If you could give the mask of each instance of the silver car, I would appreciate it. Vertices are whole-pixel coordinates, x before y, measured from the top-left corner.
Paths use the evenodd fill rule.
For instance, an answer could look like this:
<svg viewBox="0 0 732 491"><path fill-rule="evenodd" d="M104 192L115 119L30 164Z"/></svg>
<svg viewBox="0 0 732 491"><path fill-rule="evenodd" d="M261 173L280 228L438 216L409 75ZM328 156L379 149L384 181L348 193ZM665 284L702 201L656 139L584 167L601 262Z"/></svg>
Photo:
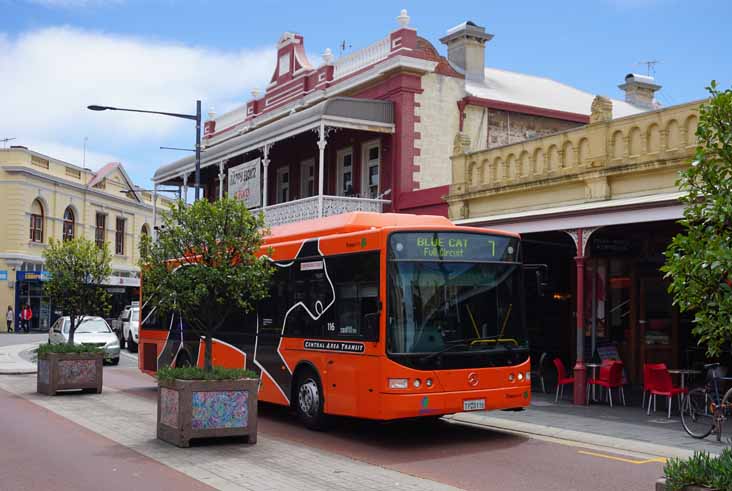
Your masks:
<svg viewBox="0 0 732 491"><path fill-rule="evenodd" d="M105 355L105 360L110 361L114 365L119 364L120 350L119 339L103 318L92 316L85 316L75 330L74 339L75 344L93 345L104 349ZM70 325L70 319L67 315L59 318L52 326L49 331L49 344L62 344L68 342Z"/></svg>

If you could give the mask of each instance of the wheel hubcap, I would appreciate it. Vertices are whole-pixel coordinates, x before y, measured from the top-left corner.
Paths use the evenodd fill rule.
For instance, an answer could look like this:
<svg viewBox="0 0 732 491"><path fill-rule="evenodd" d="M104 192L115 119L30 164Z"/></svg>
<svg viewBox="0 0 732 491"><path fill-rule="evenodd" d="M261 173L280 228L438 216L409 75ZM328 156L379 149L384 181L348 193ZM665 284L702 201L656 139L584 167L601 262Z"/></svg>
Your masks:
<svg viewBox="0 0 732 491"><path fill-rule="evenodd" d="M319 396L317 383L312 379L308 379L301 384L298 393L298 401L301 412L308 416L312 416L317 412L319 405Z"/></svg>

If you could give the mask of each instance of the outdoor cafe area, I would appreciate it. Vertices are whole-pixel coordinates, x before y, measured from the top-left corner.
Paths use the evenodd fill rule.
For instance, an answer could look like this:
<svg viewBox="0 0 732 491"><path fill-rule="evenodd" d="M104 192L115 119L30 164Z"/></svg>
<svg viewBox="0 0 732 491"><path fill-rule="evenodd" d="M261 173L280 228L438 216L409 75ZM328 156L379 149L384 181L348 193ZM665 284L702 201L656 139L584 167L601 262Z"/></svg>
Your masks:
<svg viewBox="0 0 732 491"><path fill-rule="evenodd" d="M717 359L709 359L693 334L693 315L679 312L667 290L668 283L660 269L665 260L663 253L673 236L681 230L672 220L634 224L602 227L592 234L583 258L583 270L577 269L576 246L565 232L547 232L524 234L525 262L547 264L549 273L544 295L528 293L528 303L536 308L527 309L527 323L532 354L534 395L546 394L546 401L573 401L575 368L579 347L583 349L582 357L586 372L588 397L583 402L591 408L605 407L609 410L629 406L646 418L648 395L656 399L658 415L669 416L667 405L670 396L672 403L671 417L678 417L680 400L687 390L704 384L707 376L704 364L720 361L722 375L729 373L732 359L728 353ZM577 286L581 274L583 293L578 301ZM583 322L580 328L577 320L580 301Z"/></svg>

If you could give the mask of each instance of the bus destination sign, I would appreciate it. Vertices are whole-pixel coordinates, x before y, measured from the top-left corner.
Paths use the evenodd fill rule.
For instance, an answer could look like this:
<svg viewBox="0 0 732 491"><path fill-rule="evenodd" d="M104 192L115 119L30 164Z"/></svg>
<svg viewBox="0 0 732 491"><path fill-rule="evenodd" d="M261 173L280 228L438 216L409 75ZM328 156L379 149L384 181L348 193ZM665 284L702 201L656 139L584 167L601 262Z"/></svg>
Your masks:
<svg viewBox="0 0 732 491"><path fill-rule="evenodd" d="M365 349L364 344L352 342L331 341L309 340L304 340L304 349L309 350L319 350L343 352L360 353L364 352Z"/></svg>
<svg viewBox="0 0 732 491"><path fill-rule="evenodd" d="M517 248L517 238L475 233L437 232L406 232L392 234L390 238L390 259L401 260L464 260L515 261Z"/></svg>

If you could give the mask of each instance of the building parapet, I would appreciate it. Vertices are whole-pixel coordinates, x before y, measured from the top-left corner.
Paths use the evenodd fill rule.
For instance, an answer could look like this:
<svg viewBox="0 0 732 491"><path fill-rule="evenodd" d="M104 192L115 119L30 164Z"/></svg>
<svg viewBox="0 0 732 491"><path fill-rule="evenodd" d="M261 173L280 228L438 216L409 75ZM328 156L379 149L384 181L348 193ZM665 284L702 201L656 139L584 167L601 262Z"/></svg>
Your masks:
<svg viewBox="0 0 732 491"><path fill-rule="evenodd" d="M453 180L447 200L450 207L450 217L454 219L472 218L471 201L488 199L492 197L575 182L584 183L585 191L582 201L610 199L612 194L608 177L615 174L648 172L655 168L671 165L685 165L692 156L696 145L695 135L701 101L696 101L613 120L597 116L591 124L557 133L544 137L470 153L469 137L461 133L456 136L451 159ZM541 198L520 200L526 207L542 206ZM593 110L607 112L607 99L603 99L593 106ZM480 209L487 209L484 202Z"/></svg>

